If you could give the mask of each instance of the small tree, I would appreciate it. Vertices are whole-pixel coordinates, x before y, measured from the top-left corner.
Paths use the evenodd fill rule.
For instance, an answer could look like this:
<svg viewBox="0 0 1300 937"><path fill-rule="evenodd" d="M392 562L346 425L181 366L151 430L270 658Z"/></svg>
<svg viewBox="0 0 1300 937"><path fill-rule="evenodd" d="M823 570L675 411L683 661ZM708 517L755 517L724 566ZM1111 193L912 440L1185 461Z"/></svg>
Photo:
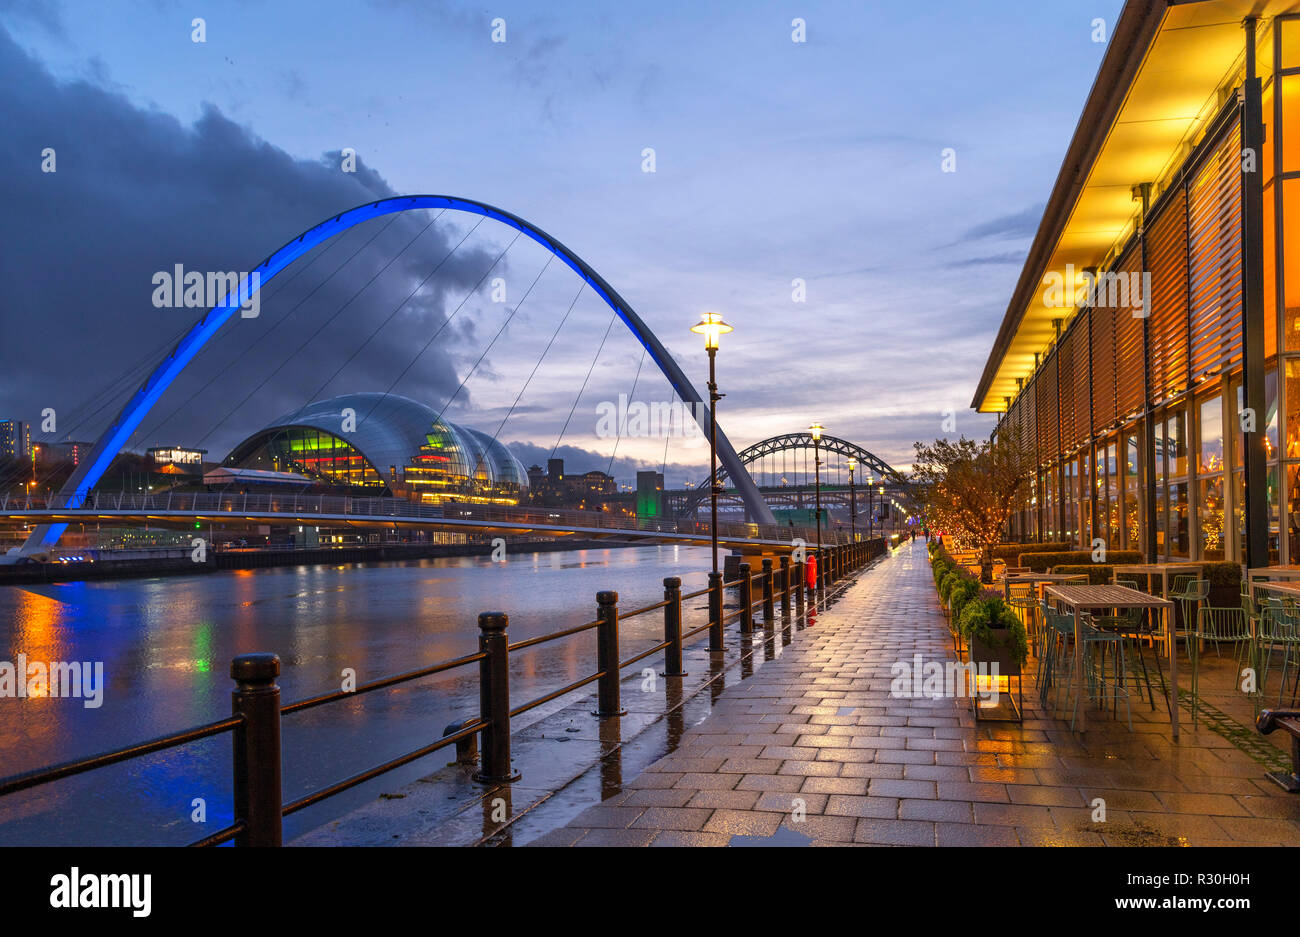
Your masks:
<svg viewBox="0 0 1300 937"><path fill-rule="evenodd" d="M938 438L931 446L916 442L912 476L931 522L968 536L980 550L983 582L992 581L992 547L998 543L1034 468L1033 463L1015 436L1009 432L993 436L983 444L963 437L956 442Z"/></svg>

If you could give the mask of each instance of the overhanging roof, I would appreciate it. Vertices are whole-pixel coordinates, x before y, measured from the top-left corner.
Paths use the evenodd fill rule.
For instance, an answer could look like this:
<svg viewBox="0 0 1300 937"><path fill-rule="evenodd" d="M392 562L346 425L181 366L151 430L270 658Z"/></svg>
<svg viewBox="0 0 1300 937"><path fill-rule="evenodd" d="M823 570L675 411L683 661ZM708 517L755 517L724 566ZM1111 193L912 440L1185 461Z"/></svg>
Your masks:
<svg viewBox="0 0 1300 937"><path fill-rule="evenodd" d="M1052 320L1068 318L1072 310L1044 305L1044 275L1073 266L1078 286L1085 267L1101 266L1109 252L1131 234L1137 215L1133 186L1163 179L1185 159L1196 137L1224 103L1220 91L1241 68L1244 57L1243 19L1250 15L1263 18L1300 10L1300 0L1128 0L1116 25L971 404L974 409L988 413L1005 410L1004 398L1016 398L1016 379L1033 375L1035 353L1046 351L1055 334Z"/></svg>

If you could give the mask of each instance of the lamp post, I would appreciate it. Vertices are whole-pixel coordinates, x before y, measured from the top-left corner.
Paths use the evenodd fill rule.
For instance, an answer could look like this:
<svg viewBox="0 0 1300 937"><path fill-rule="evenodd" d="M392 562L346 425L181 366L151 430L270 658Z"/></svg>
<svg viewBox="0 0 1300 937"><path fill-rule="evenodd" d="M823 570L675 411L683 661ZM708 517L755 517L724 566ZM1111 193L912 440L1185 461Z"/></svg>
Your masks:
<svg viewBox="0 0 1300 937"><path fill-rule="evenodd" d="M851 526L851 542L856 542L856 504L854 492L854 474L857 464L857 460L851 456L847 463L849 471L850 518Z"/></svg>
<svg viewBox="0 0 1300 937"><path fill-rule="evenodd" d="M878 486L877 491L883 510L885 507L885 487L883 484ZM887 536L885 529L885 519L883 516L880 520L882 528L882 536Z"/></svg>
<svg viewBox="0 0 1300 937"><path fill-rule="evenodd" d="M869 540L874 537L874 510L873 506L874 492L874 477L869 473L866 481L868 493L868 520L869 524L868 537Z"/></svg>
<svg viewBox="0 0 1300 937"><path fill-rule="evenodd" d="M814 442L815 460L815 496L816 518L816 554L818 567L817 571L818 583L822 581L823 572L822 567L822 542L821 535L822 513L820 494L820 441L824 428L819 422L815 422L808 428Z"/></svg>
<svg viewBox="0 0 1300 937"><path fill-rule="evenodd" d="M723 395L717 393L716 374L716 355L719 344L720 335L733 331L732 327L725 323L720 313L704 312L698 324L691 327L692 332L704 335L709 361L709 375L708 388L710 400L710 419L709 434L711 467L710 484L712 569L715 578L719 571L718 558L717 503L719 487L717 475L716 424L716 403Z"/></svg>

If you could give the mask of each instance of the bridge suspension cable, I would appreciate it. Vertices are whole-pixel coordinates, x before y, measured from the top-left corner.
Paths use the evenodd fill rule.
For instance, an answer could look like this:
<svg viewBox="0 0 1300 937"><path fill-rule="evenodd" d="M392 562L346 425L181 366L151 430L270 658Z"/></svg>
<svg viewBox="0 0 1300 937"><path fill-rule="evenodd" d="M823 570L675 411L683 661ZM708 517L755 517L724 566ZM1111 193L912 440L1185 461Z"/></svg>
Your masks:
<svg viewBox="0 0 1300 937"><path fill-rule="evenodd" d="M360 254L394 225L401 216L393 215L376 231L367 238L313 288L304 295L260 337L252 340L264 343L317 293L355 260ZM142 427L133 435L132 440L156 434L217 380L229 373L239 360L247 354L248 347L240 347L234 354L190 395L147 431ZM333 248L345 242L341 240L327 245L326 249L296 271L289 281L270 297L263 301L263 305L271 306L274 299L279 297L296 278L314 265ZM213 340L231 344L240 331L232 329L221 334Z"/></svg>
<svg viewBox="0 0 1300 937"><path fill-rule="evenodd" d="M612 315L587 372L575 398L571 409L551 450L550 457L553 458L555 452L558 448L573 416L580 400L607 340L615 320L616 314Z"/></svg>
<svg viewBox="0 0 1300 937"><path fill-rule="evenodd" d="M521 235L517 233L509 243L496 257L452 312L444 321L424 345L391 383L367 413L367 418L371 415L382 400L386 399L396 385L428 350L437 338L455 318L470 298L476 294L488 277L518 240ZM439 412L438 416L440 420L443 414Z"/></svg>
<svg viewBox="0 0 1300 937"><path fill-rule="evenodd" d="M242 407L291 360L295 359L307 346L386 271L426 232L430 229L442 213L437 214L391 258L359 288L348 297L330 317L323 322L288 356L273 370L269 373L204 434L199 443L205 441L236 412ZM447 253L449 258L473 232L472 228L459 243Z"/></svg>

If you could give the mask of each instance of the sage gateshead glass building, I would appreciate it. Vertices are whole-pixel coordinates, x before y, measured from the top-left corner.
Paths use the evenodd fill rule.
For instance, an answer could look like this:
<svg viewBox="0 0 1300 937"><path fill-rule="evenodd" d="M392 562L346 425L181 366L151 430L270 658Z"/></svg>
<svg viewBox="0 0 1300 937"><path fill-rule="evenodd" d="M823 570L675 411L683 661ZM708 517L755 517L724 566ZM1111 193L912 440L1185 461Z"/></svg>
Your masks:
<svg viewBox="0 0 1300 937"><path fill-rule="evenodd" d="M447 501L517 505L528 490L527 471L502 443L480 431L441 418L429 406L396 394L358 393L315 402L275 420L237 445L222 464L233 470L255 470L258 482L268 483L278 474L301 483L303 476L321 486L360 494L387 495L434 504Z"/></svg>
<svg viewBox="0 0 1300 937"><path fill-rule="evenodd" d="M997 433L1012 435L1030 449L1037 467L1008 533L1013 537L1142 550L1149 559L1236 560L1251 567L1300 562L1300 1L1283 0L1129 0L1120 14L971 405L979 411L1000 413Z"/></svg>

